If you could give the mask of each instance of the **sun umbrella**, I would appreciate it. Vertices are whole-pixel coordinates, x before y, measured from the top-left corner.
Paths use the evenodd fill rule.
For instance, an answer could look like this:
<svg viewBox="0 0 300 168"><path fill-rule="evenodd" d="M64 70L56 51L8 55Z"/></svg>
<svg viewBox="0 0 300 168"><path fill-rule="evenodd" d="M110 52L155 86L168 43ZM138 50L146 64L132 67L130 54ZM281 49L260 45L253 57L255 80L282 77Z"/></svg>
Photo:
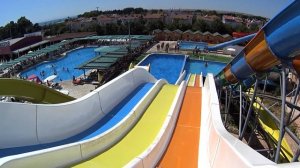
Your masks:
<svg viewBox="0 0 300 168"><path fill-rule="evenodd" d="M43 80L44 82L51 81L57 78L57 75L52 75L50 76L49 76Z"/></svg>

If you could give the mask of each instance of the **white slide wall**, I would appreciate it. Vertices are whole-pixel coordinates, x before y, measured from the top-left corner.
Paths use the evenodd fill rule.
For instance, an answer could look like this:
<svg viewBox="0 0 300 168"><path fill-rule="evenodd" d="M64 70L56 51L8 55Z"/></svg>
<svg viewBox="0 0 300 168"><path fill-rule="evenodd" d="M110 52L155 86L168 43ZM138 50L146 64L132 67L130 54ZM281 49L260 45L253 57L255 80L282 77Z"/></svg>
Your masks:
<svg viewBox="0 0 300 168"><path fill-rule="evenodd" d="M221 118L218 98L214 79L212 74L208 74L206 78L204 86L202 92L202 102L201 121L200 144L199 149L199 153L198 167L217 168L221 167L225 168L258 167L300 167L300 163L276 164L269 160L229 133L224 127Z"/></svg>
<svg viewBox="0 0 300 168"><path fill-rule="evenodd" d="M11 103L1 102L0 105L1 112L0 113L0 148L14 147L39 144L62 140L75 135L85 130L94 124L106 114L139 85L146 82L156 82L155 78L145 70L140 68L136 68L125 73L83 97L74 101L65 103L52 105L36 104L31 104Z"/></svg>

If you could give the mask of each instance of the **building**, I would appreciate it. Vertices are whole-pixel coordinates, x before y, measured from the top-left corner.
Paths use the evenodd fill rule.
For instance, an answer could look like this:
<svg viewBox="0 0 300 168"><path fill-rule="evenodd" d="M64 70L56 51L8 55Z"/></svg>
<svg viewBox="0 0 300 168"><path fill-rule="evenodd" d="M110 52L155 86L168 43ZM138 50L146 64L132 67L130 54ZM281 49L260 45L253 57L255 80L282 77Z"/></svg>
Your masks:
<svg viewBox="0 0 300 168"><path fill-rule="evenodd" d="M190 30L188 30L182 33L182 39L186 41L189 41L193 39L194 33Z"/></svg>
<svg viewBox="0 0 300 168"><path fill-rule="evenodd" d="M203 33L203 40L204 42L213 43L214 37L213 39L213 35L209 32L207 31Z"/></svg>
<svg viewBox="0 0 300 168"><path fill-rule="evenodd" d="M97 21L99 25L104 25L114 23L115 25L118 21L119 16L115 14L111 15L100 15L97 17Z"/></svg>
<svg viewBox="0 0 300 168"><path fill-rule="evenodd" d="M162 30L158 29L154 29L156 30L153 30L152 35L154 35L156 40L161 41L165 39L165 34Z"/></svg>
<svg viewBox="0 0 300 168"><path fill-rule="evenodd" d="M183 40L188 41L195 41L213 43L215 44L225 42L233 39L232 38L229 34L226 34L222 35L217 32L215 33L206 32L202 33L201 31L197 31L193 32L190 30L183 32L182 31L178 29L173 31L171 31L167 29L162 31L162 30L157 29L152 32L152 35L154 35L156 40L163 41L165 40L170 41L170 40L173 41Z"/></svg>
<svg viewBox="0 0 300 168"><path fill-rule="evenodd" d="M175 41L178 40L182 40L182 36L183 32L181 30L177 29L173 31L173 38Z"/></svg>
<svg viewBox="0 0 300 168"><path fill-rule="evenodd" d="M154 14L149 13L147 14L143 16L142 15L143 19L144 19L151 22L152 21L162 21L163 23L164 19L164 15L159 13L156 13Z"/></svg>
<svg viewBox="0 0 300 168"><path fill-rule="evenodd" d="M176 22L180 24L192 24L193 15L191 14L183 14L185 13L181 14L182 13L178 14L176 13L172 15L171 14L172 23Z"/></svg>
<svg viewBox="0 0 300 168"><path fill-rule="evenodd" d="M201 41L199 42L203 41L204 37L202 32L200 31L195 31L193 37L193 39L191 40L196 41Z"/></svg>
<svg viewBox="0 0 300 168"><path fill-rule="evenodd" d="M233 32L232 35L233 38L240 38L251 34L253 33L239 32Z"/></svg>
<svg viewBox="0 0 300 168"><path fill-rule="evenodd" d="M223 15L222 18L222 22L225 24L227 24L235 28L236 27L241 26L243 24L243 20L241 18L227 15Z"/></svg>
<svg viewBox="0 0 300 168"><path fill-rule="evenodd" d="M39 44L43 44L45 43L41 43L43 39L42 34L42 32L35 32L33 33L25 34L23 37L12 39L0 41L0 60L3 61L7 61L11 59L13 59L17 57L22 53L19 52L24 52L22 49L33 45L39 43ZM30 49L29 47L28 50Z"/></svg>
<svg viewBox="0 0 300 168"><path fill-rule="evenodd" d="M172 39L172 35L174 35L171 33L173 32L167 29L166 28L163 32L164 34L164 38L165 36L164 40L169 41L173 40Z"/></svg>
<svg viewBox="0 0 300 168"><path fill-rule="evenodd" d="M203 16L201 15L197 15L196 19L197 17L197 20L202 20L208 23L210 23L218 19L220 19L220 17L216 15L207 15Z"/></svg>
<svg viewBox="0 0 300 168"><path fill-rule="evenodd" d="M97 18L93 17L91 18L79 18L75 20L71 20L67 22L66 21L67 28L68 26L70 30L73 31L85 30L92 27L93 26L99 23L97 23Z"/></svg>

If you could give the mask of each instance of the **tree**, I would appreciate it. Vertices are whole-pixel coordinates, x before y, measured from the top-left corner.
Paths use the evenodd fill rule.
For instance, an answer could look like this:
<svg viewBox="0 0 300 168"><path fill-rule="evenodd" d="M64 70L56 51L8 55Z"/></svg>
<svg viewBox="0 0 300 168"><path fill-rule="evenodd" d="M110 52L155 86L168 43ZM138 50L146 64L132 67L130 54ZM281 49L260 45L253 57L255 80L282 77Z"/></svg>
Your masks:
<svg viewBox="0 0 300 168"><path fill-rule="evenodd" d="M37 23L36 22L33 26L33 31L35 32L36 31L40 31L41 30L41 26Z"/></svg>
<svg viewBox="0 0 300 168"><path fill-rule="evenodd" d="M118 25L114 23L108 23L110 24L106 24L105 30L105 34L111 35L116 34L118 34Z"/></svg>
<svg viewBox="0 0 300 168"><path fill-rule="evenodd" d="M29 32L29 31L33 26L32 22L25 17L24 16L20 18L19 18L17 22L19 33L23 34L22 35Z"/></svg>
<svg viewBox="0 0 300 168"><path fill-rule="evenodd" d="M216 19L211 23L210 28L210 30L212 33L217 32L222 33L220 34L224 34L227 33L224 25L220 19Z"/></svg>
<svg viewBox="0 0 300 168"><path fill-rule="evenodd" d="M10 21L10 23L8 23L5 27L5 31L7 34L8 35L3 37L5 38L9 38L8 37L14 38L19 36L20 34L18 31L18 26L14 21Z"/></svg>
<svg viewBox="0 0 300 168"><path fill-rule="evenodd" d="M249 31L252 32L257 32L259 30L259 26L256 24L251 24L249 28Z"/></svg>
<svg viewBox="0 0 300 168"><path fill-rule="evenodd" d="M243 24L240 25L238 25L235 29L235 31L240 32L250 32L248 28L246 28L248 27Z"/></svg>
<svg viewBox="0 0 300 168"><path fill-rule="evenodd" d="M96 28L97 35L105 35L105 28L99 25L97 25Z"/></svg>
<svg viewBox="0 0 300 168"><path fill-rule="evenodd" d="M134 12L134 8L130 7L128 8L124 8L122 12L124 12L122 13L128 15Z"/></svg>
<svg viewBox="0 0 300 168"><path fill-rule="evenodd" d="M192 29L196 31L197 30L199 30L203 32L208 31L210 31L210 27L208 23L205 21L201 19L199 19L199 21L198 19L192 27Z"/></svg>

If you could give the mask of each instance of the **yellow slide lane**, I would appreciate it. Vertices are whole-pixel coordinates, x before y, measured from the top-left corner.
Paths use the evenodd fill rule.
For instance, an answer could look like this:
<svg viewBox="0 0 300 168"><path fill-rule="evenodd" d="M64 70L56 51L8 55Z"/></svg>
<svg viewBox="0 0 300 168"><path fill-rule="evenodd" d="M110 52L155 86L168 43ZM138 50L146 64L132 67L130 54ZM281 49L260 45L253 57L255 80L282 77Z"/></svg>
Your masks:
<svg viewBox="0 0 300 168"><path fill-rule="evenodd" d="M3 78L5 79L0 79L0 91L0 96L11 96L15 97L35 103L46 103L53 104L66 102L71 101L76 99L74 98L59 92L53 89L51 89L43 85L37 84L29 81L16 79L7 79Z"/></svg>
<svg viewBox="0 0 300 168"><path fill-rule="evenodd" d="M265 111L263 109L258 103L254 103L254 108L258 110L259 114L259 122L264 130L268 133L271 138L277 143L279 139L280 135L280 130L272 119L270 115ZM283 147L281 148L282 152L280 152L281 157L284 158L284 154L286 156L289 161L291 161L293 157L293 153L286 139L287 138L283 138L281 145ZM259 102L260 100L261 102L260 98L257 98Z"/></svg>
<svg viewBox="0 0 300 168"><path fill-rule="evenodd" d="M192 86L193 88L196 78L196 74L191 74L191 75L188 82L188 86Z"/></svg>
<svg viewBox="0 0 300 168"><path fill-rule="evenodd" d="M279 139L280 135L280 130L274 121L271 117L259 104L255 102L253 106L257 111L258 109L258 116L259 122L261 125L264 131L266 131L269 136L277 143ZM286 156L289 161L291 161L293 157L293 153L290 146L287 141L286 138L283 138L281 145L282 145L282 152L280 152L281 158L284 158L284 154ZM253 93L253 89L254 88L250 89L250 93ZM261 100L258 96L257 99L260 103L261 101ZM251 101L251 98L250 99Z"/></svg>
<svg viewBox="0 0 300 168"><path fill-rule="evenodd" d="M170 109L179 86L169 85L164 85L161 90L153 101L139 121L129 133L119 142L114 146L108 150L101 154L87 161L74 167L90 168L95 167L107 167L111 168L116 167L122 167L129 163L133 159L139 155L147 149L154 140L158 134L165 120Z"/></svg>

